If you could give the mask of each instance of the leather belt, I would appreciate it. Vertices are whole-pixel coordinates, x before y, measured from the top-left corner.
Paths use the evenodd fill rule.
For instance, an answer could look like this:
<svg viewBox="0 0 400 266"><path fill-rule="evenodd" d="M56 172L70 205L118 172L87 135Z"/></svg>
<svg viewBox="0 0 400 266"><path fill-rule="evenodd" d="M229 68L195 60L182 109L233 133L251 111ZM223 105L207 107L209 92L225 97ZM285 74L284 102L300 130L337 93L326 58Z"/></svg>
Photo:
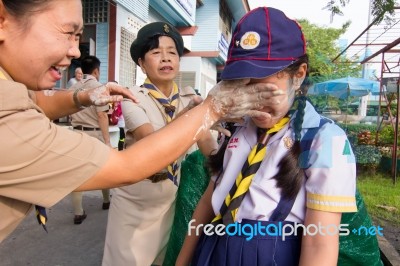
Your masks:
<svg viewBox="0 0 400 266"><path fill-rule="evenodd" d="M101 129L99 128L84 127L82 126L75 126L72 128L76 130L91 131L98 131Z"/></svg>
<svg viewBox="0 0 400 266"><path fill-rule="evenodd" d="M151 183L157 183L165 180L168 179L168 173L167 172L163 173L157 173L147 178L153 182Z"/></svg>

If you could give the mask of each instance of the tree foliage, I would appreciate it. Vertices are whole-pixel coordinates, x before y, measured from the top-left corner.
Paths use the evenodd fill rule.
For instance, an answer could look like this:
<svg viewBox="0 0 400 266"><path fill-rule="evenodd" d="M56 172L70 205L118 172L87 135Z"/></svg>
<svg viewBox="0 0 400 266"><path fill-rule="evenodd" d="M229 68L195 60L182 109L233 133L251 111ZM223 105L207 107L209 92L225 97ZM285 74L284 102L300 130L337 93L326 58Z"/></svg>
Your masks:
<svg viewBox="0 0 400 266"><path fill-rule="evenodd" d="M348 29L350 22L345 23L340 29L333 28L321 27L315 24L310 23L308 20L303 19L298 21L301 26L307 42L307 53L309 56L309 77L311 82L315 83L338 78L349 76L355 77L360 76L361 66L360 64L351 62L344 56L338 60L332 61L341 51L338 41L340 36Z"/></svg>
<svg viewBox="0 0 400 266"><path fill-rule="evenodd" d="M308 87L315 83L322 82L328 80L349 76L360 77L362 66L353 62L358 61L355 57L350 61L345 54L336 59L334 63L332 61L342 50L338 42L340 36L348 29L350 22L344 23L340 29L320 27L311 23L307 20L299 20L303 30L307 43L307 51L310 60L309 67L309 77ZM349 114L356 113L356 109L352 110L348 103L355 99L338 99L331 96L323 95L311 96L313 102L319 111L328 112L346 111ZM394 7L397 5L396 0L371 0L371 11L375 24L380 23L383 19L389 25L392 21L392 17L394 14ZM325 8L331 12L331 20L336 15L343 15L341 9L347 5L351 0L329 0Z"/></svg>
<svg viewBox="0 0 400 266"><path fill-rule="evenodd" d="M393 21L392 17L394 14L394 7L397 5L396 0L372 0L371 7L371 12L374 19L374 23L377 24L384 20L389 24ZM329 0L325 8L331 12L331 20L336 15L343 15L341 8L346 6L351 0Z"/></svg>
<svg viewBox="0 0 400 266"><path fill-rule="evenodd" d="M338 41L341 35L345 33L351 22L344 23L341 28L337 28L321 27L315 24L310 23L308 20L303 19L298 21L302 28L307 44L307 53L309 57L309 73L308 86L312 86L312 84L338 78L342 78L348 76L357 77L361 77L361 70L362 66L358 63L351 62L344 55L333 62L332 61L340 52L342 50ZM310 96L310 97L317 110L323 112L332 112L336 113L340 111L345 111L349 113L353 112L347 108L347 103L352 99L339 99L332 96L322 95Z"/></svg>

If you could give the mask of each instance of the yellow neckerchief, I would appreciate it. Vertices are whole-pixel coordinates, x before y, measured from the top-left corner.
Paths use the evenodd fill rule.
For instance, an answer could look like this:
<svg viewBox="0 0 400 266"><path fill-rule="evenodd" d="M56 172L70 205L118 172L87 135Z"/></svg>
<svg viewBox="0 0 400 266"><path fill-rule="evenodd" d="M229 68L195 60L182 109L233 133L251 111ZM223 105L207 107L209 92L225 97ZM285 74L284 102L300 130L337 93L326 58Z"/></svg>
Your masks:
<svg viewBox="0 0 400 266"><path fill-rule="evenodd" d="M171 99L167 97L147 78L144 83L143 86L148 89L150 95L155 99L162 105L164 106L167 117L163 112L163 114L166 118L168 124L171 122L175 113L175 110L177 107L178 102L179 98L179 92L177 84L173 81L172 95Z"/></svg>
<svg viewBox="0 0 400 266"><path fill-rule="evenodd" d="M179 92L177 84L173 81L173 87L171 100L167 97L158 89L154 85L149 79L146 79L143 86L148 89L150 95L160 103L165 109L165 113L161 112L164 117L165 117L167 124L171 122L174 116L177 105L179 98ZM178 186L177 176L180 165L179 165L177 160L176 160L167 166L168 173L167 174L168 178L177 186Z"/></svg>

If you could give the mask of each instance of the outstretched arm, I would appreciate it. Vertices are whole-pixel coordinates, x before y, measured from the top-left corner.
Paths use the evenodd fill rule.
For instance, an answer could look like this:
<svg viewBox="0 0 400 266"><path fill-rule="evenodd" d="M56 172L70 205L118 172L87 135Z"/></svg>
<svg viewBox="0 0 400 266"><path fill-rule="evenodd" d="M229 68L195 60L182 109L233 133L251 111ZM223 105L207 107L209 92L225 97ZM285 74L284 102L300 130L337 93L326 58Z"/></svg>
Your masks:
<svg viewBox="0 0 400 266"><path fill-rule="evenodd" d="M125 151L112 151L109 159L102 169L79 188L81 190L91 190L95 189L113 187L135 183L159 171L177 158L187 150L190 146L204 135L215 121L219 119L220 115L212 111L210 99L203 104L189 111L178 119L166 126L142 139L130 146Z"/></svg>
<svg viewBox="0 0 400 266"><path fill-rule="evenodd" d="M73 97L75 91L71 90L46 90L44 91L34 91L36 104L41 108L50 120L54 120L74 113L80 111ZM98 88L90 89L84 91L82 90L76 94L76 99L78 103L84 106L97 105L103 105L114 102L121 101L125 97L131 99L136 103L136 99L129 90L113 82L110 82L105 85Z"/></svg>
<svg viewBox="0 0 400 266"><path fill-rule="evenodd" d="M196 142L205 135L213 124L224 117L232 118L236 118L248 115L253 116L261 116L267 119L271 119L271 115L257 110L265 105L274 106L281 102L274 96L281 96L282 92L278 90L276 86L272 84L257 84L247 85L243 83L234 82L227 85L221 84L217 85L204 102L182 115L171 123L137 142L124 151L111 151L109 159L106 163L97 173L78 188L78 190L91 190L115 187L135 183L159 171L175 160L189 148L192 144Z"/></svg>

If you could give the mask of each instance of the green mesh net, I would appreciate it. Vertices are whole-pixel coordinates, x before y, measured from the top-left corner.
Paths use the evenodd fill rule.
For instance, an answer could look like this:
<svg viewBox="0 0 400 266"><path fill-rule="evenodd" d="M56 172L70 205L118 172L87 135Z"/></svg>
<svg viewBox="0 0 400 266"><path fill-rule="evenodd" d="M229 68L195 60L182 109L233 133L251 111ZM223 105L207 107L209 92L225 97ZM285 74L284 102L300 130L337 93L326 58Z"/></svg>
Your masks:
<svg viewBox="0 0 400 266"><path fill-rule="evenodd" d="M189 221L197 204L208 185L210 178L204 165L205 161L204 157L198 150L191 154L182 162L181 169L181 179L176 201L176 210L172 229L163 266L173 266L181 248L186 234ZM355 266L360 265L379 266L383 264L380 258L380 253L376 236L372 235L358 235L351 233L347 236L340 236L338 265L343 266ZM348 229L359 228L362 226L368 228L373 225L368 214L363 199L357 189L356 196L358 213L344 213L342 216L341 224L349 224Z"/></svg>
<svg viewBox="0 0 400 266"><path fill-rule="evenodd" d="M350 231L350 234L346 236L340 236L339 243L339 254L338 265L349 266L365 265L374 266L383 265L383 264L380 258L380 252L376 235L359 235ZM362 197L358 190L356 192L356 199L358 212L354 213L345 213L342 215L341 224L349 224L348 229L357 229L363 226L369 228L373 225L368 213Z"/></svg>
<svg viewBox="0 0 400 266"><path fill-rule="evenodd" d="M205 167L205 158L198 149L189 155L181 164L181 177L176 200L176 208L173 225L167 248L166 256L164 261L163 266L171 266L175 265L175 262L181 248L187 232L188 224L191 219L194 210L203 193L207 188L210 178Z"/></svg>

